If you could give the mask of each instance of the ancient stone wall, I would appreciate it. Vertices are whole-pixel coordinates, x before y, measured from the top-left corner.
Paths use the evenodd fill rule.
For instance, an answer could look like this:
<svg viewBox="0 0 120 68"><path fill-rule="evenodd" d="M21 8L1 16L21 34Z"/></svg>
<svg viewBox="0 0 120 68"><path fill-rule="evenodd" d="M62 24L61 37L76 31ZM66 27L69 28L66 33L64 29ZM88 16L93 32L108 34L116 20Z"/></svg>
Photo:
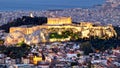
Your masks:
<svg viewBox="0 0 120 68"><path fill-rule="evenodd" d="M85 24L81 26L82 25L76 26L78 25L74 26L76 25L59 25L61 26L57 25L45 25L30 27L31 28L23 27L14 27L10 28L10 33L17 31L20 31L24 33L25 34L31 34L37 30L44 29L49 29L53 28L56 29L54 28L59 29L63 29L61 28L70 29L76 29L72 31L77 32L81 32L83 36L84 37L88 37L89 39L89 36L96 36L109 35L107 36L112 37L117 35L116 32L112 26L93 26L91 25L86 23L86 26Z"/></svg>

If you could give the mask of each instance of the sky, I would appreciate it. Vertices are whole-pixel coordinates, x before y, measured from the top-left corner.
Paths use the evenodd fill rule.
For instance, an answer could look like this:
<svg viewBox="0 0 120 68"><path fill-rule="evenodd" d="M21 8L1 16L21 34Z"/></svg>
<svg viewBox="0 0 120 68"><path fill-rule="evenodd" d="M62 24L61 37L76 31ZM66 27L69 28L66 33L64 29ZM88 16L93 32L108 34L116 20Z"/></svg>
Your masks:
<svg viewBox="0 0 120 68"><path fill-rule="evenodd" d="M0 0L0 9L28 9L26 8L31 9L35 9L33 8L38 9L42 9L57 8L65 8L63 7L68 8L74 8L81 7L85 7L93 5L100 4L104 2L104 0Z"/></svg>

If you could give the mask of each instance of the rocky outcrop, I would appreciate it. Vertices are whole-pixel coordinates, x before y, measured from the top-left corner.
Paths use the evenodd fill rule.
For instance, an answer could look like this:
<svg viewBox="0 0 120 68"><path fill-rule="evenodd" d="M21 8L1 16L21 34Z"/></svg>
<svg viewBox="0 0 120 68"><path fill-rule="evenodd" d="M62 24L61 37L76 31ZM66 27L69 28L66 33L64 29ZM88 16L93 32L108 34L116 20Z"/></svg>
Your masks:
<svg viewBox="0 0 120 68"><path fill-rule="evenodd" d="M39 43L40 41L40 30L36 31L35 32L31 34L26 36L25 41L25 43L30 44Z"/></svg>
<svg viewBox="0 0 120 68"><path fill-rule="evenodd" d="M38 30L29 35L27 35L24 42L27 44L36 44L42 42L46 42L47 38L46 39L47 35L46 37L44 33L42 30Z"/></svg>
<svg viewBox="0 0 120 68"><path fill-rule="evenodd" d="M8 34L8 35L5 39L5 43L3 44L7 45L12 44L16 44L24 41L25 37L25 34L20 31L15 31L15 32Z"/></svg>
<svg viewBox="0 0 120 68"><path fill-rule="evenodd" d="M112 25L105 26L95 25L92 24L87 22L88 23L82 23L78 25L73 24L69 25L44 25L29 27L30 28L26 27L14 27L10 28L10 33L6 38L5 43L8 44L15 44L20 42L23 41L28 44L34 44L42 42L51 42L51 40L49 38L49 34L53 32L62 33L62 31L68 30L73 32L74 33L78 33L82 34L78 37L83 38L88 38L92 37L92 36L101 38L105 39L107 38L111 38L115 36L117 36L117 34ZM52 39L52 42L60 40L58 41L62 41L62 39L56 39ZM72 38L69 38L65 40L67 40ZM66 39L63 39L64 40Z"/></svg>
<svg viewBox="0 0 120 68"><path fill-rule="evenodd" d="M48 40L46 35L45 32L44 34L45 30L37 30L31 34L24 34L24 33L20 31L16 31L11 33L6 37L5 42L4 44L7 45L17 44L21 42L23 42L27 44L36 44L42 42L46 42Z"/></svg>

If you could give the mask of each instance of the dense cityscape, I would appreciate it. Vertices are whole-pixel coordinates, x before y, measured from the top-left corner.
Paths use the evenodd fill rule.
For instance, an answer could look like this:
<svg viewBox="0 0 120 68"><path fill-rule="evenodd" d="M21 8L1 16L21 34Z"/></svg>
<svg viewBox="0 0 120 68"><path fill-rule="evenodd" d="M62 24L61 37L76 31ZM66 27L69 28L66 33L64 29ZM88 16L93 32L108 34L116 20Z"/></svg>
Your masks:
<svg viewBox="0 0 120 68"><path fill-rule="evenodd" d="M13 11L0 11L0 20L1 18L0 23L0 25L5 24L13 20L23 16L29 16L30 13L33 13L34 16L49 17L54 17L67 16L71 16L74 22L79 22L77 23L85 21L98 22L102 22L100 23L105 25L109 23L110 24L112 24L116 26L120 25L120 20L119 16L120 18L120 12L119 14L120 9L119 4L119 0L114 0L112 3L112 0L108 0L105 4L99 6L99 5L96 6L92 8L84 9L80 8L70 9L66 9L62 10L62 9L55 10L53 9L49 10L33 11L23 11L25 10L21 11L17 11L19 10ZM113 5L110 4L114 3L113 4ZM117 3L118 5L115 4Z"/></svg>
<svg viewBox="0 0 120 68"><path fill-rule="evenodd" d="M0 11L0 68L120 68L120 15L120 1L118 0L106 0L105 4L100 5L96 5L91 8L87 8L61 9L57 9L34 11L17 10L11 11Z"/></svg>

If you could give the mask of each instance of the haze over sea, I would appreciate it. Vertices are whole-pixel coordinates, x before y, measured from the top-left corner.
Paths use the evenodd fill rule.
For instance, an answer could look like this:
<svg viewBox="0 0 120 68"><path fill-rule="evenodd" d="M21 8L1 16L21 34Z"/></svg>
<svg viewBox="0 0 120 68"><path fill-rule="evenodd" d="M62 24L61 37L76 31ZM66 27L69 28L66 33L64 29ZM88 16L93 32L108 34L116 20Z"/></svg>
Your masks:
<svg viewBox="0 0 120 68"><path fill-rule="evenodd" d="M74 8L89 8L95 5L102 4L106 1L104 0L0 0L0 10L42 10L55 9L59 9Z"/></svg>

